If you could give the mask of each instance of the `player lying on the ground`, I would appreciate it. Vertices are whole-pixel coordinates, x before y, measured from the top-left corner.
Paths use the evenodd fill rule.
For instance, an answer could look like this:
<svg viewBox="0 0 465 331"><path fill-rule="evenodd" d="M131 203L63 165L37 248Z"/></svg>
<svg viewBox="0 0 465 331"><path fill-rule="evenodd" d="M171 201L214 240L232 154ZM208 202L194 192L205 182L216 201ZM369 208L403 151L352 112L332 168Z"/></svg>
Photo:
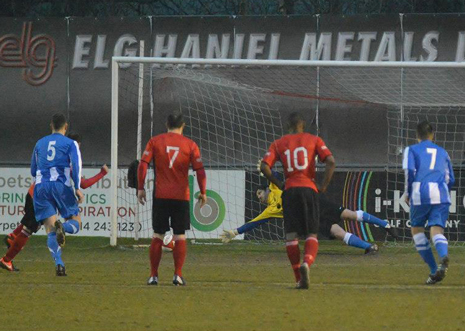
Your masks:
<svg viewBox="0 0 465 331"><path fill-rule="evenodd" d="M449 209L451 202L450 191L455 182L453 170L449 155L443 148L433 143L434 132L430 123L425 121L418 124L416 132L418 143L405 148L403 159L403 167L405 175L406 198L410 205L411 232L416 249L424 261L430 267L430 274L425 284L434 284L443 280L448 269L449 260L448 253L448 242L444 234L444 228L449 215ZM429 242L424 232L427 221L430 228L430 236L434 244L440 260L438 267Z"/></svg>
<svg viewBox="0 0 465 331"><path fill-rule="evenodd" d="M342 220L350 220L369 223L377 225L383 228L394 237L396 238L395 229L390 227L389 223L365 212L361 210L353 211L338 205L328 200L324 196L320 196L320 234L326 237L334 237L345 242L347 245L359 248L364 249L366 253L377 252L378 248L376 244L371 244L362 240L354 234L345 231L338 223ZM267 208L258 216L249 222L236 229L230 230L224 230L224 233L219 236L222 238L223 243L228 243L238 235L252 230L269 221L274 218L283 218L282 205L282 198L281 200L282 191L276 187L272 182L267 189L257 189L257 197L261 203L267 204Z"/></svg>
<svg viewBox="0 0 465 331"><path fill-rule="evenodd" d="M24 210L25 213L20 223L15 230L4 238L4 241L8 249L6 253L0 261L0 266L5 269L11 271L19 271L14 266L12 261L15 257L23 248L31 235L39 230L41 225L36 219L34 210L33 201L35 183L33 183L29 189L26 198ZM96 183L108 173L108 167L104 164L99 173L92 177L87 179L83 177L81 179L81 188L86 189ZM75 224L76 220L71 219L63 223L64 228L66 232L74 234L79 232L80 224ZM69 133L68 137L78 142L79 148L81 144L81 138L79 134L75 133Z"/></svg>

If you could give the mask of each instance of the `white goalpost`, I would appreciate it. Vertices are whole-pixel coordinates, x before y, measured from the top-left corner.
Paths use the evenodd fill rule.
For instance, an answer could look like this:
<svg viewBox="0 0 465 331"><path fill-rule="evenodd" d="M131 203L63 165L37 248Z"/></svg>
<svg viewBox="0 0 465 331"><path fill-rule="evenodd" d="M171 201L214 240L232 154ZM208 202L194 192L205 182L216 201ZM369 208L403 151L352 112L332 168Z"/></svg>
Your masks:
<svg viewBox="0 0 465 331"><path fill-rule="evenodd" d="M265 153L270 143L284 133L281 115L284 111L315 111L321 101L371 105L385 109L388 126L386 199L403 192L402 149L415 142L415 127L418 122L427 119L436 127L436 142L448 151L455 166L457 179L453 194L455 203L451 207L451 219L462 220L464 215L465 179L460 168L465 160L465 63L449 62L367 62L343 61L254 60L153 58L149 57L112 57L111 167L111 246L117 245L119 238L151 238L151 193L154 184L153 171L149 170L147 182L147 204L140 207L137 202L136 189L127 186L127 167L142 151L150 136L164 132L164 122L168 114L174 111L183 113L187 121L186 135L199 145L207 172L208 192L208 203L202 210L194 203L197 190L194 174L190 174L191 206L191 228L188 238L216 240L223 229L237 228L263 211L255 196L255 190L267 184L256 170L256 163ZM260 241L275 241L283 238L283 223L278 218L245 235L245 239ZM383 218L401 221L400 232L402 241L411 241L408 223L408 211L402 206L399 210L389 207ZM446 228L446 233L452 243L465 241L465 224L457 223L457 227ZM142 45L140 55L144 54Z"/></svg>

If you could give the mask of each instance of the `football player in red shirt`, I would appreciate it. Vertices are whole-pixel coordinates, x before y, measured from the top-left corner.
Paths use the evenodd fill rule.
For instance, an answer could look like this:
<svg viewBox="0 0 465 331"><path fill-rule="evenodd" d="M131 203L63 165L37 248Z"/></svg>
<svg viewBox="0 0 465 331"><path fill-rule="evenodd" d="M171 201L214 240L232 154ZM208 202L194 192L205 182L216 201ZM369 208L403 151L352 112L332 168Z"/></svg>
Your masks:
<svg viewBox="0 0 465 331"><path fill-rule="evenodd" d="M149 141L142 156L138 169L138 199L141 204L146 204L146 194L144 187L146 175L149 164L152 160L156 178L152 211L152 222L154 233L150 248L151 275L148 280L148 285L158 285L158 269L161 258L164 235L171 228L173 229L175 244L173 250L174 265L175 267L173 285L187 285L182 276L182 269L186 255L185 231L190 229L190 220L188 171L191 164L196 173L200 191L198 198L202 208L206 201L206 176L199 149L196 143L182 134L185 124L182 114L177 115L169 115L166 125L169 132L152 137Z"/></svg>
<svg viewBox="0 0 465 331"><path fill-rule="evenodd" d="M334 157L321 138L304 132L305 122L300 113L291 113L288 119L289 130L290 134L286 135L272 143L261 164L261 170L267 179L283 190L283 212L286 237L286 245L287 253L296 277L299 281L297 285L298 289L309 289L309 267L315 260L318 250L317 234L319 229L319 199L318 192L325 192L331 180L335 167ZM318 186L315 181L315 159L317 155L320 161L326 164L324 179L322 185ZM285 179L285 186L273 175L271 169L278 160L283 164ZM306 238L303 263L300 265L300 250L298 244L298 238Z"/></svg>

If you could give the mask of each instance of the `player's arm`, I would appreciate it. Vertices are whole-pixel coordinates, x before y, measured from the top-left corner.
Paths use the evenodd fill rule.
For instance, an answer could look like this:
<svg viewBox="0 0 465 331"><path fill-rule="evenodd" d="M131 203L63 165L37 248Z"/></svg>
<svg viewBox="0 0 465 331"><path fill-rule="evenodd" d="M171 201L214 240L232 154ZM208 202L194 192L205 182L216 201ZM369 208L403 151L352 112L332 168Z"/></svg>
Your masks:
<svg viewBox="0 0 465 331"><path fill-rule="evenodd" d="M282 182L277 178L273 175L273 173L271 169L276 162L279 158L275 143L273 142L270 146L270 147L264 158L263 158L260 166L260 170L267 179L269 181L275 185L280 189L283 190L284 186Z"/></svg>
<svg viewBox="0 0 465 331"><path fill-rule="evenodd" d="M31 170L31 175L34 179L36 177L37 169L37 154L36 147L37 149L36 145L35 147L32 154L31 161L31 165L30 172Z"/></svg>
<svg viewBox="0 0 465 331"><path fill-rule="evenodd" d="M204 206L207 200L206 193L206 183L207 185L206 177L206 173L202 161L199 148L195 142L192 147L191 156L191 162L193 170L196 172L196 176L199 187L200 193L197 200L201 203L200 207Z"/></svg>
<svg viewBox="0 0 465 331"><path fill-rule="evenodd" d="M75 189L75 193L78 198L78 203L83 203L83 195L80 189L81 188L82 166L82 161L78 143L74 140L70 149L70 156L72 168L71 174L74 184Z"/></svg>
<svg viewBox="0 0 465 331"><path fill-rule="evenodd" d="M92 186L104 177L108 172L108 168L106 164L102 166L100 172L94 176L90 178L87 179L83 177L81 179L81 187L82 189L86 189Z"/></svg>
<svg viewBox="0 0 465 331"><path fill-rule="evenodd" d="M143 153L140 161L137 172L138 182L138 192L137 194L139 203L144 205L146 201L145 182L146 177L148 168L150 161L154 158L152 144L152 140L149 140Z"/></svg>
<svg viewBox="0 0 465 331"><path fill-rule="evenodd" d="M447 157L447 165L448 169L449 179L447 183L449 189L450 191L455 183L455 178L452 163L450 158L448 154Z"/></svg>
<svg viewBox="0 0 465 331"><path fill-rule="evenodd" d="M404 151L403 160L403 167L405 175L405 185L404 187L406 196L404 197L407 201L411 195L412 187L413 182L415 177L416 169L415 159L413 153L409 147L406 147Z"/></svg>
<svg viewBox="0 0 465 331"><path fill-rule="evenodd" d="M321 162L325 163L325 170L323 182L318 188L321 193L326 192L328 186L333 176L336 165L335 160L332 154L322 139L318 138L316 146L316 151L319 158Z"/></svg>

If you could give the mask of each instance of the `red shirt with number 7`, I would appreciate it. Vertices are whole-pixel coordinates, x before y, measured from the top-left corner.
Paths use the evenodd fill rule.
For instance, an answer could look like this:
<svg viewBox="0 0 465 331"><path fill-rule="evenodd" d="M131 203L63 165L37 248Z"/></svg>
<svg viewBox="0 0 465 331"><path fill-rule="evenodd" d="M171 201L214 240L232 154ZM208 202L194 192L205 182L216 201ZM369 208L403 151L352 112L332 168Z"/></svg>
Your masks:
<svg viewBox="0 0 465 331"><path fill-rule="evenodd" d="M308 133L299 133L295 134L288 134L273 142L262 161L266 163L271 167L278 161L282 163L286 180L285 183L285 190L294 187L309 187L318 192L315 182L315 158L317 155L322 162L332 154L321 138Z"/></svg>
<svg viewBox="0 0 465 331"><path fill-rule="evenodd" d="M188 138L180 134L169 132L152 137L149 141L142 155L141 161L148 163L153 162L156 177L155 188L155 198L181 200L190 200L189 190L188 173L191 163L194 171L203 168L203 164L201 158L199 148L195 142Z"/></svg>

